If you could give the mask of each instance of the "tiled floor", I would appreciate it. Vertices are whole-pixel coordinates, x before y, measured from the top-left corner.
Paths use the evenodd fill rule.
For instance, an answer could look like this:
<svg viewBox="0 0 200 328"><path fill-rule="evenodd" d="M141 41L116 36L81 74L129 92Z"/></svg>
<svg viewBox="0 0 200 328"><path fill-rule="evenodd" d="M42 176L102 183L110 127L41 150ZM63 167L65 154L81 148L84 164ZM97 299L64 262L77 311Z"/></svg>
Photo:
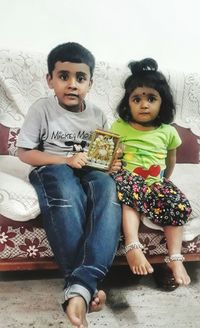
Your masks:
<svg viewBox="0 0 200 328"><path fill-rule="evenodd" d="M89 327L98 328L106 327L109 328L126 328L130 327L141 328L200 328L200 263L188 263L187 267L192 279L192 283L188 288L180 287L172 292L163 292L156 287L152 276L144 277L140 279L134 278L126 267L121 267L113 268L102 286L107 293L107 304L103 311L96 313L92 313L88 315ZM47 328L51 327L58 328L71 327L61 309L60 302L62 299L62 278L58 272L20 272L16 273L0 273L0 328Z"/></svg>

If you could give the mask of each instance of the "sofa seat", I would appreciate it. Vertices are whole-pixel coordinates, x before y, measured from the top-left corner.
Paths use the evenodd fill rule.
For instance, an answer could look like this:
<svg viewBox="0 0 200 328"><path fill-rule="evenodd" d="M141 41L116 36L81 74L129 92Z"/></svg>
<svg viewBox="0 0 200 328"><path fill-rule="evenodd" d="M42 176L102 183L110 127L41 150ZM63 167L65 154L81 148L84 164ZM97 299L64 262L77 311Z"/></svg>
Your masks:
<svg viewBox="0 0 200 328"><path fill-rule="evenodd" d="M29 107L36 100L51 93L45 80L47 70L46 63L46 55L38 53L6 49L0 49L0 271L57 268L43 228L37 196L28 179L30 166L19 161L17 157L16 140ZM183 142L177 153L177 163L171 180L185 192L191 203L193 210L190 221L184 227L184 237L182 247L182 251L187 261L200 261L200 169L199 165L200 141L200 72L190 73L178 72L171 70L164 70L165 74L169 80L176 101L177 112L174 123L180 135ZM88 95L88 99L104 110L110 125L116 117L115 110L116 106L123 94L123 82L130 73L126 65L114 65L110 63L98 61L96 66L93 85ZM144 250L151 263L162 263L167 252L166 243L162 229L154 225L144 217L140 228L139 237L145 248ZM115 261L116 264L127 264L126 260L123 254L123 236L122 236Z"/></svg>
<svg viewBox="0 0 200 328"><path fill-rule="evenodd" d="M28 269L33 267L37 268L43 266L52 267L56 267L53 259L53 255L43 228L37 196L34 189L30 184L28 180L28 175L31 168L29 165L23 163L16 157L8 155L0 156L0 180L1 180L0 193L0 270L5 270L13 266L13 260L17 268ZM193 210L190 221L184 227L182 253L186 255L187 260L195 260L199 258L200 250L200 184L195 183L200 180L200 164L177 164L172 177L172 181L180 187L187 195L191 203ZM165 254L167 254L166 241L161 227L154 224L144 217L143 222L140 228L140 240L144 247L144 251L151 263L156 263L162 261ZM125 263L124 254L124 244L122 235L115 263ZM191 169L193 173L191 176Z"/></svg>

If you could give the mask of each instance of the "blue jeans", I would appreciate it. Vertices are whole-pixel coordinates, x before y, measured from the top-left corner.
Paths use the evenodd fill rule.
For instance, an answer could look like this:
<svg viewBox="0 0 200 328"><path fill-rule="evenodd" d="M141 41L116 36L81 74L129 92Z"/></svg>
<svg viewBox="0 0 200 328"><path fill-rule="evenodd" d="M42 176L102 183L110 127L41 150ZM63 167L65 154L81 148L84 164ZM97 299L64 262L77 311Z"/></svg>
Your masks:
<svg viewBox="0 0 200 328"><path fill-rule="evenodd" d="M64 164L43 166L35 169L30 173L30 181L34 187L37 193L43 218L44 226L48 240L55 256L57 262L64 273L66 282L65 287L75 285L84 287L90 294L90 300L96 289L98 281L103 279L112 263L117 247L120 235L121 225L121 207L117 198L116 188L114 180L107 174L103 172L89 168L81 169L74 169Z"/></svg>

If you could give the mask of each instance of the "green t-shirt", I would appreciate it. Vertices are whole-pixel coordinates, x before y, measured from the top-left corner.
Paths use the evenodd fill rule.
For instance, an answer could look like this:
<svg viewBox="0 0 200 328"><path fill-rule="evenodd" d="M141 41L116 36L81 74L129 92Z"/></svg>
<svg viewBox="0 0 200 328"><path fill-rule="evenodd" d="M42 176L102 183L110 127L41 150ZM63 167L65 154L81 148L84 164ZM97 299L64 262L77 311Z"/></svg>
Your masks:
<svg viewBox="0 0 200 328"><path fill-rule="evenodd" d="M141 131L134 128L129 124L121 119L117 119L111 126L111 131L119 134L121 138L121 142L124 146L124 150L123 159L126 163L125 169L138 174L144 177L148 185L151 185L152 183L162 181L163 174L166 167L166 159L168 150L171 150L176 148L181 144L181 140L176 129L172 126L167 124L163 124L157 128L153 130L149 131Z"/></svg>

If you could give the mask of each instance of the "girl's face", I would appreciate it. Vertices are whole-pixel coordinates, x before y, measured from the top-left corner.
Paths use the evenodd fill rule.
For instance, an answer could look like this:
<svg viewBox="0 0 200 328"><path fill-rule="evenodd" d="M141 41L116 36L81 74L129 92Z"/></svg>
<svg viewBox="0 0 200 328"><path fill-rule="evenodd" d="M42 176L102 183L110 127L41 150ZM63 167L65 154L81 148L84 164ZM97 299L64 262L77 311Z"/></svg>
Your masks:
<svg viewBox="0 0 200 328"><path fill-rule="evenodd" d="M154 126L153 122L158 115L160 110L160 107L162 102L159 92L154 89L146 87L138 87L130 94L129 99L129 105L132 117L133 126L135 124L145 127L149 127Z"/></svg>

